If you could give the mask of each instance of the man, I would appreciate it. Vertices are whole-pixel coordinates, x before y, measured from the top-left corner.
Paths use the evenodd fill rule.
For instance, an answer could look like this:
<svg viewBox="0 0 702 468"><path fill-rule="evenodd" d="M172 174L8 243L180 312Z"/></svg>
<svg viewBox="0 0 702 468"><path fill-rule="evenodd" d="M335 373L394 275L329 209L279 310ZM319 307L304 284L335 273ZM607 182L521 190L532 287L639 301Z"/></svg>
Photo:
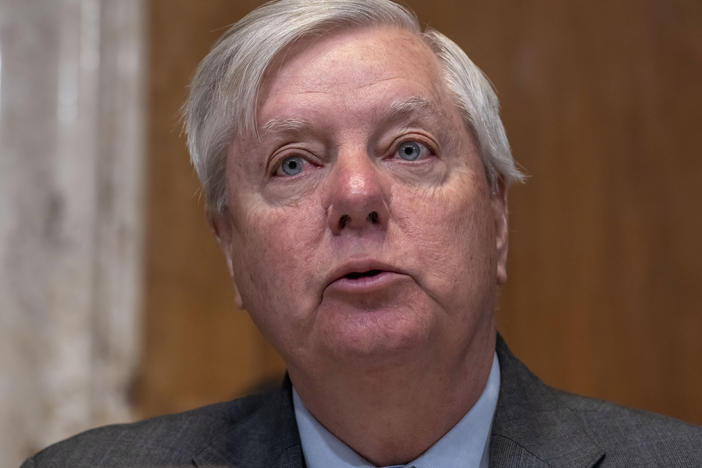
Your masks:
<svg viewBox="0 0 702 468"><path fill-rule="evenodd" d="M544 385L512 356L496 332L494 309L498 285L506 281L508 187L522 177L513 162L490 84L456 45L436 31L421 32L413 15L388 0L285 0L258 8L231 28L203 61L194 80L185 115L191 156L207 197L210 219L236 287L237 299L285 359L289 375L281 390L185 413L90 431L39 453L23 466L161 466L314 467L407 466L425 467L492 466L697 466L702 464L702 429L670 419L560 392Z"/></svg>

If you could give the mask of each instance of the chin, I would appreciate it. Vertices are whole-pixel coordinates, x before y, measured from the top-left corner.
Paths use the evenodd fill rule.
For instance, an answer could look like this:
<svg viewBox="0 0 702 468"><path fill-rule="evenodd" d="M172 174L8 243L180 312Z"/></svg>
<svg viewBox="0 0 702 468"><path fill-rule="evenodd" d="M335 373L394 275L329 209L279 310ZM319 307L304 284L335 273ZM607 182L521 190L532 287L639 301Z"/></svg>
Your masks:
<svg viewBox="0 0 702 468"><path fill-rule="evenodd" d="M432 342L431 314L420 314L405 308L404 310L384 309L360 313L355 310L353 314L334 313L320 330L322 352L340 364L357 364L373 367L385 367L390 364L395 365L408 360L416 361L418 355L424 354Z"/></svg>

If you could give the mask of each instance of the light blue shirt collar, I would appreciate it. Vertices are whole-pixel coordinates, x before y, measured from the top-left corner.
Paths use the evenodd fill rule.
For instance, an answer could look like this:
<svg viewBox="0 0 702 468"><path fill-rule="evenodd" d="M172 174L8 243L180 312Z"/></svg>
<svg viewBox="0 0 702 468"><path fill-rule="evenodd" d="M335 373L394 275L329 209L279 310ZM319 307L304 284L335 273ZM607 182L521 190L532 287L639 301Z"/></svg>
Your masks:
<svg viewBox="0 0 702 468"><path fill-rule="evenodd" d="M499 394L500 380L499 362L495 353L490 374L483 392L475 404L457 424L437 442L419 457L406 465L399 465L404 467L431 468L488 467L489 445L490 432ZM296 419L306 463L308 468L376 468L372 464L363 458L325 429L307 410L293 387L293 400Z"/></svg>

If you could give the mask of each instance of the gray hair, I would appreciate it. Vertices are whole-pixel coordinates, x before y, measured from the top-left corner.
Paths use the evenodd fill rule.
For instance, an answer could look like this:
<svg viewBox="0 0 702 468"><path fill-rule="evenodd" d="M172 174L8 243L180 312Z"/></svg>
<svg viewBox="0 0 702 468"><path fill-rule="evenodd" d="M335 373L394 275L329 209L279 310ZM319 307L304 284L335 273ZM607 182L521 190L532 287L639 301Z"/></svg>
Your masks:
<svg viewBox="0 0 702 468"><path fill-rule="evenodd" d="M257 134L257 115L258 95L266 70L281 51L292 43L306 37L323 35L337 29L374 26L393 26L414 33L428 45L438 57L447 87L455 96L457 106L466 124L475 136L488 179L492 185L501 179L506 186L525 178L515 165L499 114L499 103L491 84L482 72L453 41L434 29L422 32L415 14L390 0L282 0L267 3L254 10L228 29L200 64L192 81L189 97L184 108L184 120L191 160L203 187L209 209L221 213L227 208L227 192L225 177L227 151L236 137Z"/></svg>

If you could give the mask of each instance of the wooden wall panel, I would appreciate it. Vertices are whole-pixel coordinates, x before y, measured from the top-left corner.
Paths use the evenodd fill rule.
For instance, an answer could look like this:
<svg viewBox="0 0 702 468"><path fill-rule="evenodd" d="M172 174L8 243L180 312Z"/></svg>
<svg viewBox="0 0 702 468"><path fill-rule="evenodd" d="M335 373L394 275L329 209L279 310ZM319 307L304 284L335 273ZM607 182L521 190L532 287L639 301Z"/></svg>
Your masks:
<svg viewBox="0 0 702 468"><path fill-rule="evenodd" d="M701 238L702 162L698 127L702 121L702 3L691 1L593 1L528 0L524 1L408 0L421 19L455 39L486 72L496 86L502 102L504 120L515 155L531 177L527 184L512 189L509 282L502 292L498 323L510 346L544 381L562 388L702 423L702 345ZM174 410L238 394L258 379L281 371L280 363L241 311L235 311L224 266L204 219L176 117L194 67L223 28L259 2L152 0L150 171L146 355L136 394L145 414Z"/></svg>
<svg viewBox="0 0 702 468"><path fill-rule="evenodd" d="M225 263L207 224L195 174L189 163L179 117L179 110L187 95L187 86L197 64L227 25L254 7L258 2L220 0L203 2L184 0L153 0L151 4L150 22L149 137L148 213L147 218L144 356L142 367L135 383L135 402L143 416L182 410L216 401L231 399L274 375L283 375L282 363L257 331L245 312L236 309Z"/></svg>

